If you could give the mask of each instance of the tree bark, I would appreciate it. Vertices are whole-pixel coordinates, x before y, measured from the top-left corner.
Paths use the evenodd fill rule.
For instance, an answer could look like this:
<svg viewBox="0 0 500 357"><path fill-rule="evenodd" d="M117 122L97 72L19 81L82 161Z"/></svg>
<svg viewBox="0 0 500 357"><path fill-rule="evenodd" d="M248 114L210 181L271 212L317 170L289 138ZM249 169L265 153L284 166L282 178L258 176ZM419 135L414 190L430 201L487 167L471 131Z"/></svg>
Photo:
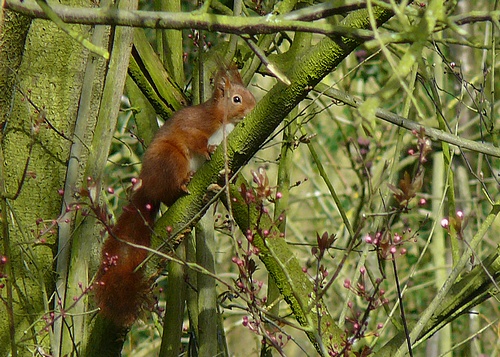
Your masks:
<svg viewBox="0 0 500 357"><path fill-rule="evenodd" d="M2 129L0 135L0 153L2 166L0 170L0 195L2 199L1 219L3 231L3 242L2 253L7 259L5 270L6 276L5 309L0 309L0 320L9 322L0 325L0 355L25 355L37 349L48 352L52 339L45 336L45 327L50 328L52 316L43 316L46 311L53 310L58 298L53 295L56 278L54 271L58 224L57 219L61 209L62 200L58 190L63 189L73 128L76 115L87 51L53 24L44 20L34 20L3 9L4 20L0 34L0 117ZM74 29L87 37L90 27L74 25ZM82 1L71 4L82 6Z"/></svg>

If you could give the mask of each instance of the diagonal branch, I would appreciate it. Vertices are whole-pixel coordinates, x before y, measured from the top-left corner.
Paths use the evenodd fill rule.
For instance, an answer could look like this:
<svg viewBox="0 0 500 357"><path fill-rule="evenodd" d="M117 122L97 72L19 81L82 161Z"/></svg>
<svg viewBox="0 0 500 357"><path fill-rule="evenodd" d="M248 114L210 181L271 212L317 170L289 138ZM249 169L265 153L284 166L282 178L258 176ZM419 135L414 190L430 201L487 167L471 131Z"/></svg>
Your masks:
<svg viewBox="0 0 500 357"><path fill-rule="evenodd" d="M173 237L178 241L174 242L168 232L181 232L193 225L197 215L207 209L205 200L208 185L218 182L219 174L225 167L225 157L230 171L235 172L249 160L260 148L263 143L294 107L304 99L311 90L359 45L360 41L343 37L334 39L325 38L312 48L307 50L300 58L295 58L295 65L286 74L292 83L288 86L280 82L276 84L264 98L259 102L254 110L233 132L228 138L226 154L220 147L214 154L211 160L196 173L189 185L190 194L183 197L176 201L159 220L156 225L152 244L154 248L163 247L166 241L174 246L183 238L179 236ZM369 14L364 9L353 12L342 21L342 26L357 28L370 28ZM280 292L292 302L301 291L290 291L289 286L300 286L301 282L293 281L288 284L281 285ZM374 14L377 25L384 23L391 17L392 13L380 8L374 8ZM320 353L324 353L327 342L324 336L317 337L310 335L311 339ZM308 319L304 319L297 313L296 318L310 328ZM332 343L342 343L340 335L334 334ZM307 293L298 300L307 306L308 297ZM331 325L330 331L339 330L335 326ZM281 244L281 240L276 240L276 244ZM289 277L294 277L292 272Z"/></svg>
<svg viewBox="0 0 500 357"><path fill-rule="evenodd" d="M494 146L488 143L472 141L444 131L436 128L428 127L404 117L400 116L382 108L377 108L375 115L378 118L411 131L419 131L423 127L425 130L425 134L434 140L437 140L451 144L461 148L496 157L500 157L500 148ZM323 84L319 84L316 88L325 95L340 103L343 103L354 108L359 108L363 103L363 101L337 89L331 88Z"/></svg>
<svg viewBox="0 0 500 357"><path fill-rule="evenodd" d="M306 97L308 93L350 53L358 46L361 41L342 37L337 39L325 38L308 51L300 58L296 58L294 67L286 73L292 84L288 86L278 82L270 91L257 105L244 122L237 126L228 138L227 155L231 171L235 172L249 160L259 149L261 145L282 121L291 110ZM218 181L219 172L224 168L225 156L220 147L214 154L209 162L197 171L189 186L190 194L179 199L158 222L156 231L162 239L169 239L165 229L170 224L174 232L188 224L196 214L204 209L205 203L202 198L206 193L206 189L210 184ZM341 22L345 27L366 28L370 26L367 11L363 9L353 12ZM391 12L376 7L375 15L378 24L385 22L392 16Z"/></svg>

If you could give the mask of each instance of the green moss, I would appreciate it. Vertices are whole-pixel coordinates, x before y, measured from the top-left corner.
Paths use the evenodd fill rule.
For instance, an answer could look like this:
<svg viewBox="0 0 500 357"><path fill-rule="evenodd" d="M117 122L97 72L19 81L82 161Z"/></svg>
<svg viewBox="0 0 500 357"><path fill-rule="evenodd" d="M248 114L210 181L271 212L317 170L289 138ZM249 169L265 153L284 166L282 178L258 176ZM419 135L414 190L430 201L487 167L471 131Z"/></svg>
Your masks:
<svg viewBox="0 0 500 357"><path fill-rule="evenodd" d="M8 212L3 212L9 226L10 258L12 266L12 281L14 285L14 315L17 340L25 340L18 347L18 354L23 355L36 344L48 347L49 339L39 333L45 325L42 316L50 307L53 302L54 276L54 261L57 227L52 221L58 218L61 208L61 197L57 191L65 186L66 165L71 142L61 135L71 136L78 105L85 53L78 44L49 22L36 19L31 25L15 79L15 84L26 97L14 88L1 93L2 101L12 100L12 110L8 114L2 144L5 195L12 198L21 182L20 195L14 199L7 198ZM7 324L3 324L0 334L1 341L8 340ZM0 354L7 351L9 343L1 343ZM7 321L6 310L0 310L1 321ZM40 236L42 230L48 230L47 234ZM49 127L48 122L60 133Z"/></svg>

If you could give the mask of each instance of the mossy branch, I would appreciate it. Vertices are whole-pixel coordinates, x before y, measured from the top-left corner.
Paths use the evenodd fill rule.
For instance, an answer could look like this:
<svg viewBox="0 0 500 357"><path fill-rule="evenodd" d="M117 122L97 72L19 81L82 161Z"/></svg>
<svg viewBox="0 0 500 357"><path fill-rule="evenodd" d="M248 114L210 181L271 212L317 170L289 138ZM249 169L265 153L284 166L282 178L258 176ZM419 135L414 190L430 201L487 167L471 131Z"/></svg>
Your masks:
<svg viewBox="0 0 500 357"><path fill-rule="evenodd" d="M108 51L103 48L96 46L85 38L82 34L74 30L65 23L49 5L46 0L36 0L36 2L42 10L48 19L52 20L54 23L71 37L78 42L84 47L98 55L102 56L103 58L108 59L110 55Z"/></svg>
<svg viewBox="0 0 500 357"><path fill-rule="evenodd" d="M295 64L287 74L291 81L291 85L287 86L281 83L275 85L243 123L239 125L228 139L227 153L223 153L222 147L217 150L210 161L199 170L193 178L189 186L190 194L179 199L162 217L156 224L152 247L164 250L167 244L170 250L182 240L182 232L194 225L208 207L207 200L207 188L210 184L218 182L220 172L224 167L225 156L229 161L229 168L234 172L248 161L260 148L262 144L294 107L304 99L311 89L336 67L344 58L361 43L355 40L342 37L334 39L324 38L311 50L306 52ZM297 318L302 324L309 325L314 319L307 312L307 296L312 290L307 288L310 284L303 274L297 261L292 259L284 265L276 264L276 254L286 248L285 240L275 240L277 246L262 259L269 259L269 267L275 266L274 273L281 283L281 292L295 309ZM369 28L369 22L366 10L358 10L345 18L341 25L355 28ZM390 12L376 7L375 14L377 23L380 24L392 17ZM294 277L302 276L302 280L298 281L293 287L288 283L284 284L283 274ZM340 331L330 324L330 330L323 325L322 330L332 332L335 340L340 340ZM321 339L308 330L319 351L325 351L319 347ZM174 236L168 233L167 227L171 227ZM298 285L302 290L296 298ZM242 223L240 227L249 226ZM321 320L326 322L327 318Z"/></svg>
<svg viewBox="0 0 500 357"><path fill-rule="evenodd" d="M229 168L234 172L246 163L260 148L262 144L293 108L305 98L307 94L349 54L359 45L359 41L342 37L334 39L326 37L312 49L304 54L301 59L296 59L295 64L287 74L292 84L288 86L278 82L270 91L257 105L244 122L237 126L228 139L227 151L226 156L221 147L213 154L211 161L199 169L189 185L190 194L179 199L157 223L155 230L157 234L156 243L169 240L169 235L165 229L168 225L173 228L173 232L181 231L197 221L195 216L207 209L204 198L208 185L218 182L220 172L224 167L224 156L229 160ZM342 25L357 28L367 28L369 24L367 10L359 10L350 14L342 21ZM375 14L378 25L386 21L391 17L391 12L375 7Z"/></svg>
<svg viewBox="0 0 500 357"><path fill-rule="evenodd" d="M438 310L430 320L429 327L424 330L419 337L419 341L424 341L444 326L463 314L469 313L473 308L491 297L497 295L499 292L496 284L500 283L500 246L497 250L480 264L476 266L460 280L451 287L449 295L442 301Z"/></svg>
<svg viewBox="0 0 500 357"><path fill-rule="evenodd" d="M259 249L259 258L264 264L283 297L290 307L297 321L303 326L310 340L320 354L327 354L327 349L342 345L343 332L336 324L330 315L321 297L316 296L313 284L302 270L300 263L293 253L283 237L281 237L279 229L269 215L260 214L256 204L247 204L239 189L243 185L247 188L251 186L240 176L235 184L230 186L232 214L240 229L245 232L249 230L254 232L252 245ZM265 237L259 233L265 230L269 232Z"/></svg>
<svg viewBox="0 0 500 357"><path fill-rule="evenodd" d="M103 90L99 114L97 121L86 167L84 177L91 177L98 186L95 190L99 195L103 178L104 172L103 170L111 144L118 114L121 95L125 84L126 76L126 70L128 66L133 39L133 29L127 28L116 28L106 77ZM91 329L90 334L82 355L87 356L114 356L120 353L124 340L124 331L116 327L98 315ZM96 221L91 217L86 217L87 219L80 225L76 242L85 246L88 242L88 238L94 233ZM137 8L137 0L120 1L120 6L124 8Z"/></svg>
<svg viewBox="0 0 500 357"><path fill-rule="evenodd" d="M134 42L128 72L130 76L143 93L148 99L155 110L165 121L176 111L187 105L188 101L179 87L166 70L148 41L143 29L136 29L134 32Z"/></svg>
<svg viewBox="0 0 500 357"><path fill-rule="evenodd" d="M81 8L76 8L60 5L51 5L54 14L67 23L75 23L91 25L109 25L164 29L184 29L195 28L203 30L237 34L263 34L276 33L282 31L295 31L317 33L327 35L342 35L359 38L368 39L374 38L372 32L360 27L355 27L342 25L338 26L323 22L319 23L303 21L288 20L281 16L257 17L241 17L204 13L196 11L192 12L133 11L121 10L114 8L101 9ZM37 3L31 0L20 2L13 0L7 0L4 7L28 16L47 19L49 17L40 7Z"/></svg>

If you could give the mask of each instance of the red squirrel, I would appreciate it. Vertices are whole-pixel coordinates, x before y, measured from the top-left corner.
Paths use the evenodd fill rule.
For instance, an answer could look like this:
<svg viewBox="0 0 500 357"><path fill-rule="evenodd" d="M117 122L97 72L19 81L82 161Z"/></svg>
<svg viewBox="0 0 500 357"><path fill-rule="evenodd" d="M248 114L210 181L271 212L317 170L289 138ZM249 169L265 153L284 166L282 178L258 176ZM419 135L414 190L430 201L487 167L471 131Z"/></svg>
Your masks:
<svg viewBox="0 0 500 357"><path fill-rule="evenodd" d="M233 126L247 115L254 107L256 102L254 97L244 85L237 68L222 68L216 74L212 97L202 104L184 108L174 114L158 131L145 153L139 178L133 187L130 202L123 210L102 249L102 261L97 275L95 288L97 304L103 317L109 320L119 327L129 328L147 304L147 294L150 287L142 268L136 269L149 254L146 250L130 246L126 242L149 247L153 225L161 203L170 206L180 197L188 192L187 185L198 165L209 158L222 138L215 138L228 126Z"/></svg>

